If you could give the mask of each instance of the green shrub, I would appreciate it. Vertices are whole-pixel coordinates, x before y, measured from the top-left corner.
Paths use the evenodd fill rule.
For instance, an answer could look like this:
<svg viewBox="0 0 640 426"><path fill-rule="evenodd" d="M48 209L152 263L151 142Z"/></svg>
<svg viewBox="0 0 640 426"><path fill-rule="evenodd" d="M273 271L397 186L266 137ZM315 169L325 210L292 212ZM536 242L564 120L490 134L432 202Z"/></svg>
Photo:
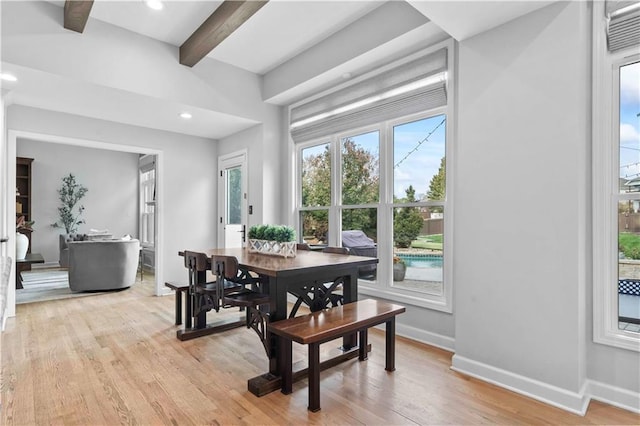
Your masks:
<svg viewBox="0 0 640 426"><path fill-rule="evenodd" d="M252 239L266 240L282 242L291 242L296 240L295 230L291 227L283 225L256 225L249 228L249 238Z"/></svg>

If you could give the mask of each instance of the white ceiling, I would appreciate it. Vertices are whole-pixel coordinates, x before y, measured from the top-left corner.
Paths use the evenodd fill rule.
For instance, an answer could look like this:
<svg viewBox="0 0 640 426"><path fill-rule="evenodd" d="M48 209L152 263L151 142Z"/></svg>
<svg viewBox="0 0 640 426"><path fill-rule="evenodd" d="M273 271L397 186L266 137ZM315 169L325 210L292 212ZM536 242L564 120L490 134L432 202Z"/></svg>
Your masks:
<svg viewBox="0 0 640 426"><path fill-rule="evenodd" d="M270 0L267 4L214 49L208 56L259 75L278 73L285 64L329 37L353 25L361 18L383 5L385 1L352 1ZM362 71L381 65L398 54L442 37L445 32L461 41L546 5L553 1L491 1L479 0L455 1L408 0L418 15L422 14L431 22L403 35L362 52L357 57L343 58L324 71L278 95L270 98L269 102L284 105L335 84L345 72ZM91 31L92 21L97 20L179 47L222 2L177 0L164 1L165 6L162 11L155 11L147 7L142 0L121 1L107 0L95 0L85 32ZM189 126L166 118L183 106L158 103L156 112L152 105L146 105L147 115L140 117L140 103L122 98L123 93L115 93L110 97L101 92L100 99L111 99L116 107L112 111L108 101L94 107L97 116L125 123L217 139L222 138L256 124L251 121L213 111L199 111L202 122L193 119ZM71 113L92 116L85 97L95 99L99 97L90 94L90 86L67 91L64 105L59 93L49 93L51 99L44 99L48 89L57 85L71 85L70 81L42 83L24 89L23 94L16 88L13 94L16 99L28 99L32 106L52 108ZM367 35L358 33L350 43L357 45ZM63 8L64 1L55 0L49 2ZM48 76L38 75L32 79L43 81ZM129 104L134 110L126 111Z"/></svg>
<svg viewBox="0 0 640 426"><path fill-rule="evenodd" d="M242 68L257 74L263 74L350 24L385 2L383 1L305 1L271 0L207 56ZM178 0L164 1L164 8L160 11L153 10L146 6L142 0L130 1L96 0L89 17L177 46L183 44L192 33L212 14L223 1L196 1ZM87 24L85 31L90 31L91 19ZM62 7L64 2L56 1L52 2Z"/></svg>
<svg viewBox="0 0 640 426"><path fill-rule="evenodd" d="M271 0L210 53L209 57L247 70L257 74L264 74L362 17L385 2L364 0L350 1L320 0ZM201 1L179 0L164 1L164 10L158 11L146 7L143 0L120 1L114 0L95 0L90 17L179 47L222 2L214 0ZM453 1L407 0L415 9L459 41L473 36L556 1L532 0L528 1L512 0L493 1L479 0ZM64 2L57 0L51 2L63 8ZM87 24L88 31L91 24L91 18Z"/></svg>

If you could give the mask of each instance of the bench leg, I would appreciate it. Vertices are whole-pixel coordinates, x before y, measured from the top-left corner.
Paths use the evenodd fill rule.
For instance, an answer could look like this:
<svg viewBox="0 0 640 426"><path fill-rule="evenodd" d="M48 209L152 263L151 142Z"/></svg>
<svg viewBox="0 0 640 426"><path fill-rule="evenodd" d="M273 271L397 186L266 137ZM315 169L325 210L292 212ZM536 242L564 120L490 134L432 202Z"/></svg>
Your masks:
<svg viewBox="0 0 640 426"><path fill-rule="evenodd" d="M280 368L281 372L281 392L284 394L288 394L292 393L292 384L293 380L292 369L292 341L284 338L280 338L280 360L281 364Z"/></svg>
<svg viewBox="0 0 640 426"><path fill-rule="evenodd" d="M395 371L395 316L386 322L386 332L385 355L386 360L385 371Z"/></svg>
<svg viewBox="0 0 640 426"><path fill-rule="evenodd" d="M180 290L176 290L175 293L175 325L181 325L182 323L182 291Z"/></svg>
<svg viewBox="0 0 640 426"><path fill-rule="evenodd" d="M368 359L368 353L367 349L368 345L368 329L364 329L359 331L359 361L364 361Z"/></svg>
<svg viewBox="0 0 640 426"><path fill-rule="evenodd" d="M308 410L314 412L320 411L320 368L319 343L310 343L308 349L308 377L309 387Z"/></svg>

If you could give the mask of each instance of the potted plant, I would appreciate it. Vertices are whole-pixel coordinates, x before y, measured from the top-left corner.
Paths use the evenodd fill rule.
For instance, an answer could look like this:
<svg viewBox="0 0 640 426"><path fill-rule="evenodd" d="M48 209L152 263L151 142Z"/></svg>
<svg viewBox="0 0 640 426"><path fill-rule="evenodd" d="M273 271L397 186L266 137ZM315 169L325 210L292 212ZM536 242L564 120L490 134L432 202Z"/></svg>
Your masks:
<svg viewBox="0 0 640 426"><path fill-rule="evenodd" d="M81 205L74 211L77 204L85 195L88 189L82 185L76 182L74 174L70 174L62 178L62 185L58 191L61 207L58 207L59 216L59 220L50 226L57 228L64 228L67 234L75 233L79 225L85 223L84 219L79 219L85 208Z"/></svg>
<svg viewBox="0 0 640 426"><path fill-rule="evenodd" d="M396 281L403 281L405 277L406 271L406 264L404 260L398 256L394 256L393 259L393 280Z"/></svg>
<svg viewBox="0 0 640 426"><path fill-rule="evenodd" d="M296 253L296 240L295 230L289 226L281 225L256 225L249 228L249 252L256 253L260 253L274 255L284 257L295 257Z"/></svg>

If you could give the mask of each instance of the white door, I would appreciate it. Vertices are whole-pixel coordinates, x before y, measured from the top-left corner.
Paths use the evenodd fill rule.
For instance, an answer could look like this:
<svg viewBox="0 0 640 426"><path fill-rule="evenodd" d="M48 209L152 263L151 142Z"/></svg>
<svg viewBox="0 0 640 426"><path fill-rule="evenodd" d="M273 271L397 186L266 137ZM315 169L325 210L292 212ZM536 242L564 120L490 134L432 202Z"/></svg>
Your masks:
<svg viewBox="0 0 640 426"><path fill-rule="evenodd" d="M233 248L244 247L246 239L247 209L247 181L246 152L240 152L224 156L219 158L220 181L219 190L220 197L219 210L219 247L226 248Z"/></svg>

